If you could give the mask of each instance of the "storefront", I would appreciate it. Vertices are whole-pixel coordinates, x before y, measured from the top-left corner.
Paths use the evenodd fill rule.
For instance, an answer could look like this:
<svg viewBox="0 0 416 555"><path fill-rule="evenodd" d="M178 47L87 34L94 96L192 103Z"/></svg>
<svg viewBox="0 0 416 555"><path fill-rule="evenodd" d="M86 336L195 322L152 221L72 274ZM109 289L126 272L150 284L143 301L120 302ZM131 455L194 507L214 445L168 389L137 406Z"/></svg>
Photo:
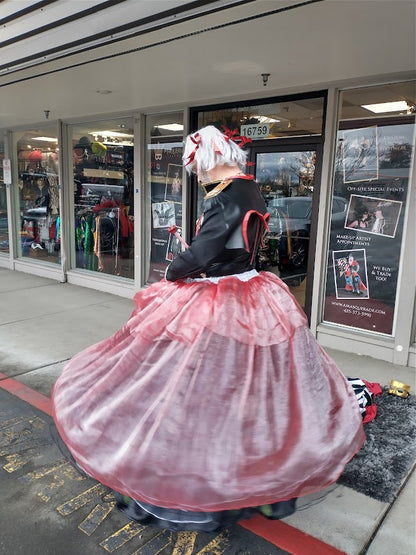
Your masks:
<svg viewBox="0 0 416 555"><path fill-rule="evenodd" d="M415 138L415 81L393 84L336 91L326 91L211 105L172 112L127 116L10 130L2 134L3 178L0 184L0 263L5 266L131 297L137 289L163 278L166 267L182 246L168 230L173 225L189 242L201 202L201 192L192 180L187 179L181 163L186 119L191 130L210 124L250 137L248 173L254 174L272 217L259 260L260 268L274 273L286 282L309 318L310 324L324 345L342 348L358 341L365 353L406 365L414 360L414 294L407 289L407 252L411 247L413 189L411 185ZM385 104L405 95L409 102L392 110ZM137 187L137 175L143 176L143 187Z"/></svg>
<svg viewBox="0 0 416 555"><path fill-rule="evenodd" d="M188 243L192 238L203 198L194 180L187 177L182 165L183 142L187 133L210 123L250 138L248 172L255 175L272 219L259 259L260 267L281 277L307 314L311 329L323 346L367 355L397 364L416 366L415 321L415 120L416 92L414 47L415 5L405 0L348 2L280 0L220 0L144 3L123 0L113 3L94 0L94 19L88 10L68 10L67 3L51 2L40 11L35 3L22 12L11 2L3 2L5 43L0 54L0 266L128 297L164 276L166 267L182 246L168 230L173 225Z"/></svg>

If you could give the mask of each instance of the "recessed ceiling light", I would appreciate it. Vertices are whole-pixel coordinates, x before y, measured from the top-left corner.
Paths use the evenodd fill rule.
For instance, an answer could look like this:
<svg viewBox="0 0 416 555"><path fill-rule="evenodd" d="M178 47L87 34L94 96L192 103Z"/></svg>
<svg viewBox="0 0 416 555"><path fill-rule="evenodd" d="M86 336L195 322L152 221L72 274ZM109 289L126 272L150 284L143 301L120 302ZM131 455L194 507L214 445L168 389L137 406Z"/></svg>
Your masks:
<svg viewBox="0 0 416 555"><path fill-rule="evenodd" d="M406 110L408 109L408 105L406 101L396 101L392 102L379 103L375 104L363 105L360 106L374 113L384 113L400 111Z"/></svg>
<svg viewBox="0 0 416 555"><path fill-rule="evenodd" d="M42 136L40 137L32 137L31 140L33 141L37 141L52 142L56 143L58 140L57 138Z"/></svg>
<svg viewBox="0 0 416 555"><path fill-rule="evenodd" d="M104 130L100 131L91 131L87 134L91 134L95 137L99 136L102 137L106 137L127 138L132 138L135 136L132 134L125 133L109 130Z"/></svg>
<svg viewBox="0 0 416 555"><path fill-rule="evenodd" d="M259 122L263 124L264 123L277 123L281 121L279 120L271 117L265 116L259 116L258 118Z"/></svg>
<svg viewBox="0 0 416 555"><path fill-rule="evenodd" d="M172 124L167 124L157 125L158 128L163 129L170 131L183 131L184 127L183 125L174 123Z"/></svg>

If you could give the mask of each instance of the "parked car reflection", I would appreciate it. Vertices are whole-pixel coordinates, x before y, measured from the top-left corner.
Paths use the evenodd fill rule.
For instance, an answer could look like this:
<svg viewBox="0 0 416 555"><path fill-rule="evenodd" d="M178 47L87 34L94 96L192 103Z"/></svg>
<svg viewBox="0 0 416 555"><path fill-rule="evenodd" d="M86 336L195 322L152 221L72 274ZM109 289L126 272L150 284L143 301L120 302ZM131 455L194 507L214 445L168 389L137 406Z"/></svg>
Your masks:
<svg viewBox="0 0 416 555"><path fill-rule="evenodd" d="M280 197L272 199L265 199L270 213L269 230L265 242L265 247L261 252L264 266L277 266L279 270L297 270L306 269L308 257L312 211L312 197ZM340 227L344 226L349 201L341 197L334 197L332 208L332 220L333 226Z"/></svg>

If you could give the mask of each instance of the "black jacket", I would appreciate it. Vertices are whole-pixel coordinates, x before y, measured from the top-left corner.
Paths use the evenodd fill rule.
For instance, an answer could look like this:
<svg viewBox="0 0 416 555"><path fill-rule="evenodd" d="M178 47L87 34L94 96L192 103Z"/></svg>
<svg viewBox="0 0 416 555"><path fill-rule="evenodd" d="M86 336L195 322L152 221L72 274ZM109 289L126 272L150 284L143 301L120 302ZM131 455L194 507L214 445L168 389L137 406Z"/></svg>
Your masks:
<svg viewBox="0 0 416 555"><path fill-rule="evenodd" d="M245 272L254 268L252 253L247 251L244 241L242 228L245 215L251 210L256 211L263 215L267 212L266 207L258 186L254 181L236 178L223 190L217 195L204 200L203 209L203 219L199 231L188 249L178 255L169 266L166 273L166 280L173 281L188 277L192 278L204 276L211 277L228 275ZM256 218L252 218L249 224L248 235L250 251L255 248L254 229ZM210 184L210 191L220 182Z"/></svg>

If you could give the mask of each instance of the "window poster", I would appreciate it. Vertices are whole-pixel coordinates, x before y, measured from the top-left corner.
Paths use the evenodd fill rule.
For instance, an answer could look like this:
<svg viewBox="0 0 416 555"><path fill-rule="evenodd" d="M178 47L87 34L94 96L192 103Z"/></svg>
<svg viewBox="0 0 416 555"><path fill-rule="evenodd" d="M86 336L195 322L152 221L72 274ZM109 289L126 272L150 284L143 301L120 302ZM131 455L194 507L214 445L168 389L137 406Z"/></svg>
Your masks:
<svg viewBox="0 0 416 555"><path fill-rule="evenodd" d="M167 266L181 247L180 241L169 233L170 226L177 226L177 232L181 235L182 217L182 194L183 190L182 177L182 160L183 144L182 137L175 140L175 138L164 139L157 137L147 146L150 150L149 165L151 198L150 202L151 218L151 232L150 263L148 283L160 281L164 277Z"/></svg>
<svg viewBox="0 0 416 555"><path fill-rule="evenodd" d="M344 215L340 219L338 210L332 217L327 267L327 279L324 312L324 321L365 330L392 335L393 329L398 274L401 251L403 227L414 146L414 118L401 125L385 125L339 131L335 167L334 194L333 202L338 206L344 205Z"/></svg>
<svg viewBox="0 0 416 555"><path fill-rule="evenodd" d="M377 126L367 128L347 130L343 132L342 141L342 156L344 179L345 183L377 179L378 177L378 155L377 132Z"/></svg>

